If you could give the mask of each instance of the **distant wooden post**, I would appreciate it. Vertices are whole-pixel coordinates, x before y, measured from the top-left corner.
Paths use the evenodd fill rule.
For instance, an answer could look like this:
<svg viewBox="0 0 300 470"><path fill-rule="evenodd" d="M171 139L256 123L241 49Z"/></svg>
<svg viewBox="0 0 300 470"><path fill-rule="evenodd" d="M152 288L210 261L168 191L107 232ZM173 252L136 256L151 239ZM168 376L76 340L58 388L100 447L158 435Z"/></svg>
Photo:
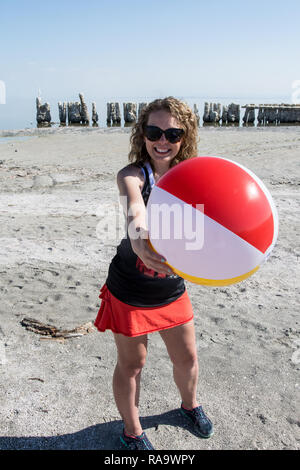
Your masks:
<svg viewBox="0 0 300 470"><path fill-rule="evenodd" d="M92 116L93 126L98 126L98 118L99 120L98 114L96 110L96 103L94 102L92 102Z"/></svg>
<svg viewBox="0 0 300 470"><path fill-rule="evenodd" d="M280 123L294 124L300 122L300 105L293 105L287 106L289 105L283 105L280 110Z"/></svg>
<svg viewBox="0 0 300 470"><path fill-rule="evenodd" d="M37 113L36 117L38 125L47 127L51 125L50 103L41 104L41 100L38 96L38 98L36 98L36 103Z"/></svg>
<svg viewBox="0 0 300 470"><path fill-rule="evenodd" d="M88 125L90 120L87 106L85 102L84 97L82 93L79 93L79 95L81 106L80 112L81 118L81 123L85 125Z"/></svg>
<svg viewBox="0 0 300 470"><path fill-rule="evenodd" d="M246 107L245 112L243 119L244 124L254 124L255 120L255 109L250 105Z"/></svg>
<svg viewBox="0 0 300 470"><path fill-rule="evenodd" d="M81 116L81 104L78 102L68 102L68 107L67 105L68 113L68 124L80 124L81 122L82 117Z"/></svg>
<svg viewBox="0 0 300 470"><path fill-rule="evenodd" d="M232 103L228 105L228 115L227 119L228 123L233 123L238 124L240 121L240 107L238 104Z"/></svg>
<svg viewBox="0 0 300 470"><path fill-rule="evenodd" d="M194 113L196 118L197 124L198 127L200 123L200 118L198 109L196 104L193 105Z"/></svg>
<svg viewBox="0 0 300 470"><path fill-rule="evenodd" d="M260 105L258 108L258 113L257 118L258 124L263 125L264 123L264 110Z"/></svg>
<svg viewBox="0 0 300 470"><path fill-rule="evenodd" d="M136 104L134 103L123 103L123 107L124 119L125 123L133 123L136 121L137 117Z"/></svg>
<svg viewBox="0 0 300 470"><path fill-rule="evenodd" d="M204 108L203 121L205 123L217 123L220 121L221 117L221 104L219 103L211 103L205 102Z"/></svg>
<svg viewBox="0 0 300 470"><path fill-rule="evenodd" d="M222 125L226 125L228 121L228 106L224 105L223 104L222 113Z"/></svg>
<svg viewBox="0 0 300 470"><path fill-rule="evenodd" d="M288 123L289 123L290 118L289 115L290 114L288 109L286 109L282 107L280 110L280 122L281 124Z"/></svg>
<svg viewBox="0 0 300 470"><path fill-rule="evenodd" d="M114 125L120 125L121 121L120 106L118 102L110 102L112 103L107 103L107 124L110 125L112 121L113 126Z"/></svg>
<svg viewBox="0 0 300 470"><path fill-rule="evenodd" d="M67 104L66 102L60 103L62 102L58 102L59 114L60 123L61 125L65 125L66 124L67 116Z"/></svg>
<svg viewBox="0 0 300 470"><path fill-rule="evenodd" d="M139 103L138 110L138 116L140 116L141 112L148 104L149 103L143 102L141 103Z"/></svg>
<svg viewBox="0 0 300 470"><path fill-rule="evenodd" d="M221 104L219 103L213 103L211 104L210 113L210 121L214 123L218 123L220 121L221 117Z"/></svg>
<svg viewBox="0 0 300 470"><path fill-rule="evenodd" d="M207 102L205 102L204 105L203 122L205 123L210 122L209 104L208 102Z"/></svg>

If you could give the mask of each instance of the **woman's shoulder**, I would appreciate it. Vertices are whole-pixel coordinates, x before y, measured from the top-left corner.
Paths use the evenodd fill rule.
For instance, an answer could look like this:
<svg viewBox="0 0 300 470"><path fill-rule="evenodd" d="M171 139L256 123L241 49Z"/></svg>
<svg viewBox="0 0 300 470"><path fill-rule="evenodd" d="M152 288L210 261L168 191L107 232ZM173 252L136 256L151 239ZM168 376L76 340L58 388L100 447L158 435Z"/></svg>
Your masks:
<svg viewBox="0 0 300 470"><path fill-rule="evenodd" d="M144 175L143 171L139 165L132 163L127 165L118 171L117 176L117 180L118 182L123 181L127 177L132 177L137 178L137 179L142 186L144 183Z"/></svg>
<svg viewBox="0 0 300 470"><path fill-rule="evenodd" d="M137 164L132 163L127 165L118 171L117 177L119 178L123 178L127 176L140 177L144 174L141 168L142 167L137 165Z"/></svg>

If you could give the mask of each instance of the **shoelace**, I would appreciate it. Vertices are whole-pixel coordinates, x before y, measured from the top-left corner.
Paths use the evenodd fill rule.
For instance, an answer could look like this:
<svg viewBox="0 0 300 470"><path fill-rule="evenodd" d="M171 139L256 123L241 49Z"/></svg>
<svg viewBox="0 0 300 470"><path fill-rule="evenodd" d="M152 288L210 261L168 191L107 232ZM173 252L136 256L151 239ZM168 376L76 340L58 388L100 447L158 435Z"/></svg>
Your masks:
<svg viewBox="0 0 300 470"><path fill-rule="evenodd" d="M194 414L197 416L203 421L207 423L209 423L209 420L205 414L202 408L202 406L200 406L194 410Z"/></svg>
<svg viewBox="0 0 300 470"><path fill-rule="evenodd" d="M144 449L150 450L154 449L153 448L144 431L142 434L142 435L137 437L127 445L132 450L136 449L141 450L146 450Z"/></svg>

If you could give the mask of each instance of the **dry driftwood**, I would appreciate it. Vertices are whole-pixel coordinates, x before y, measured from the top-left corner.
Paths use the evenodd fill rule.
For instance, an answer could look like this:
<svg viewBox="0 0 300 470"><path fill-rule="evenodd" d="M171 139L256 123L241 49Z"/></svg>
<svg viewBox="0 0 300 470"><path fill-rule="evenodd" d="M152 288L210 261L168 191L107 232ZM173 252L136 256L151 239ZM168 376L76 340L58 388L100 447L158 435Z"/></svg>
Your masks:
<svg viewBox="0 0 300 470"><path fill-rule="evenodd" d="M95 329L92 323L93 322L89 322L74 328L75 329L67 330L60 329L52 325L43 323L39 321L31 318L26 317L22 319L21 324L23 326L28 330L33 332L44 336L43 340L44 339L62 339L81 336L94 331Z"/></svg>

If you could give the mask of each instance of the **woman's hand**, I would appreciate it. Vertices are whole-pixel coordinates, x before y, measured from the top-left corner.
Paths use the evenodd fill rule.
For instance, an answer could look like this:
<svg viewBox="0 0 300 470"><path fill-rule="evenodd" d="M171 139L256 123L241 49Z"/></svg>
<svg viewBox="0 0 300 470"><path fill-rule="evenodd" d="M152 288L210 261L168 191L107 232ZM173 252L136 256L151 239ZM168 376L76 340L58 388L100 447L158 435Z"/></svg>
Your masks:
<svg viewBox="0 0 300 470"><path fill-rule="evenodd" d="M131 239L132 248L134 252L142 261L147 268L166 275L172 275L173 273L171 269L165 262L166 260L159 254L154 251L151 247L149 243L149 236L148 231L142 228L136 228L137 236Z"/></svg>

